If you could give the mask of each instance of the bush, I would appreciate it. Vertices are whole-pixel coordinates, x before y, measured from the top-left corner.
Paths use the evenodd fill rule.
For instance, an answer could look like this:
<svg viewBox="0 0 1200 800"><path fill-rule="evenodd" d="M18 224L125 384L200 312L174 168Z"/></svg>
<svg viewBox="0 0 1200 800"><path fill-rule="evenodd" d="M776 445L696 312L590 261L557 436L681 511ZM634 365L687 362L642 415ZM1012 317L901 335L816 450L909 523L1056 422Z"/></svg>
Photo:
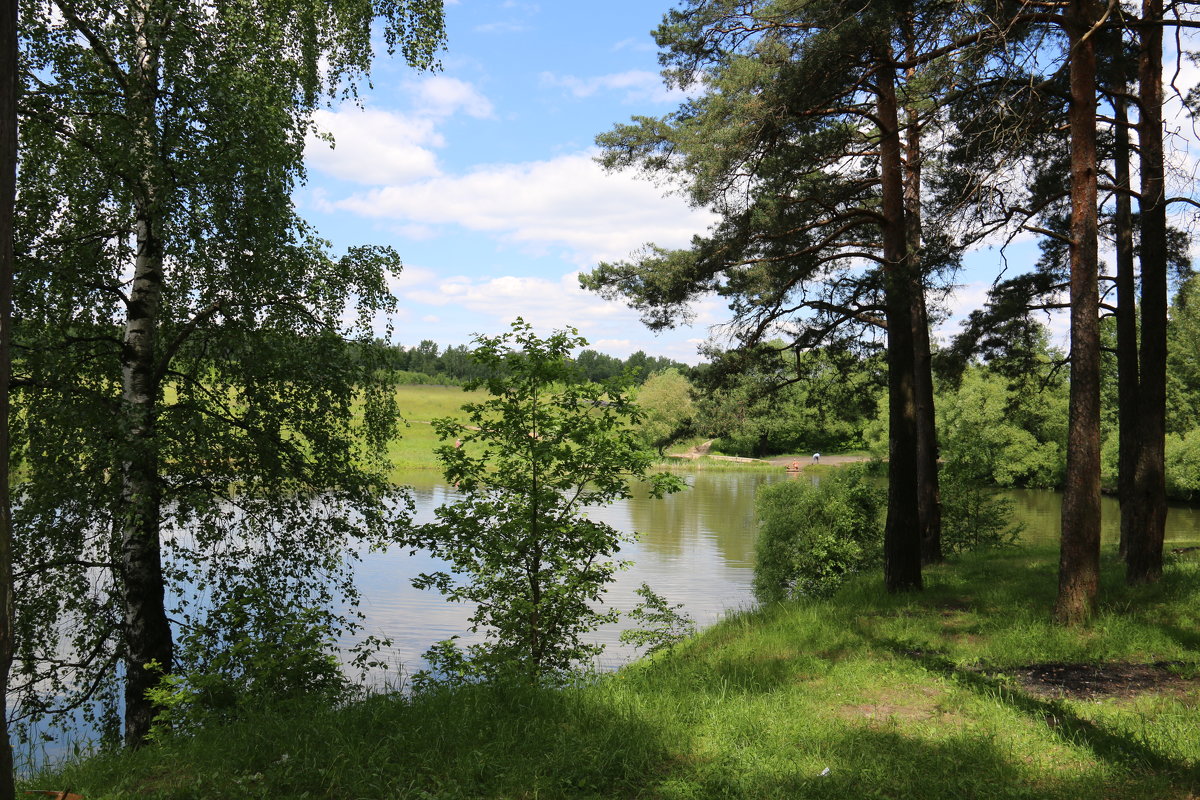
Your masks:
<svg viewBox="0 0 1200 800"><path fill-rule="evenodd" d="M645 582L635 591L644 600L626 615L643 626L621 631L620 641L644 649L647 656L666 649L696 633L695 622L683 610L683 604L670 605L664 597L658 594Z"/></svg>
<svg viewBox="0 0 1200 800"><path fill-rule="evenodd" d="M942 552L947 555L966 551L1015 546L1024 528L1023 523L1015 522L1013 501L979 485L954 469L944 469L941 475L940 486L942 502Z"/></svg>
<svg viewBox="0 0 1200 800"><path fill-rule="evenodd" d="M586 509L632 496L631 481L643 481L654 498L684 487L679 477L650 471L654 458L638 443L635 428L642 416L619 381L600 384L580 380L580 372L567 356L586 342L572 329L541 338L519 317L508 334L479 338L471 359L491 377L467 383L467 389L486 388L488 399L463 405L467 420L436 419L433 426L445 443L436 450L447 480L459 488L460 498L436 510L436 521L414 528L410 541L448 563L448 569L419 574L413 586L438 590L452 602L471 602L470 630L484 632L487 638L460 651L453 639L440 643L425 655L434 672L421 675L423 685L439 675L454 680L562 682L574 667L593 658L603 646L587 641L587 634L617 616L602 605L603 595L623 564L615 556L632 536L587 515Z"/></svg>
<svg viewBox="0 0 1200 800"><path fill-rule="evenodd" d="M348 696L351 687L335 655L325 615L315 609L297 608L259 588L238 586L231 598L212 611L207 624L187 630L180 638L177 662L184 667L178 673L165 675L149 695L156 706L164 710L157 716L152 737L161 737L165 732L188 733L209 722L234 720L247 711L303 698L336 702Z"/></svg>
<svg viewBox="0 0 1200 800"><path fill-rule="evenodd" d="M853 467L836 471L814 486L802 479L767 485L760 488L757 500L759 527L754 583L754 591L760 602L767 603L799 596L824 597L834 592L848 576L879 564L882 558L884 490L866 477L863 468Z"/></svg>
<svg viewBox="0 0 1200 800"><path fill-rule="evenodd" d="M1178 499L1192 501L1200 499L1200 428L1189 431L1184 435L1167 435L1165 459L1167 490L1169 495Z"/></svg>

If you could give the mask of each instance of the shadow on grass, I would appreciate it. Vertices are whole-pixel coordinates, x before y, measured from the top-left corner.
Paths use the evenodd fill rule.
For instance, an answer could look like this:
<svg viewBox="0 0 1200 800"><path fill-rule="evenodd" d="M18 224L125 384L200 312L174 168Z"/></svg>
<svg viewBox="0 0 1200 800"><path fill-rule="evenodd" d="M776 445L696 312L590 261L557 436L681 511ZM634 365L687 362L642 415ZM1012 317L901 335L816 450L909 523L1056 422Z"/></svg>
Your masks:
<svg viewBox="0 0 1200 800"><path fill-rule="evenodd" d="M863 630L864 638L876 645L908 659L930 672L944 676L982 696L994 699L1048 726L1065 743L1087 747L1096 757L1114 765L1136 771L1153 770L1168 778L1173 783L1191 790L1200 788L1200 766L1181 761L1123 733L1113 731L1077 715L1062 702L1036 698L1015 689L1003 679L960 667L939 652L914 648L911 644L892 639L872 637L869 631Z"/></svg>
<svg viewBox="0 0 1200 800"><path fill-rule="evenodd" d="M896 730L849 725L820 741L820 761L804 760L829 767L825 775L820 765L803 772L795 768L796 759L750 759L734 764L718 759L709 764L693 764L691 769L665 777L641 796L672 798L808 798L831 800L849 798L952 798L959 800L1010 798L1081 800L1122 797L1187 799L1191 795L1158 776L1128 776L1099 773L1086 774L1029 765L1010 749L987 738L964 733L937 741L906 735Z"/></svg>

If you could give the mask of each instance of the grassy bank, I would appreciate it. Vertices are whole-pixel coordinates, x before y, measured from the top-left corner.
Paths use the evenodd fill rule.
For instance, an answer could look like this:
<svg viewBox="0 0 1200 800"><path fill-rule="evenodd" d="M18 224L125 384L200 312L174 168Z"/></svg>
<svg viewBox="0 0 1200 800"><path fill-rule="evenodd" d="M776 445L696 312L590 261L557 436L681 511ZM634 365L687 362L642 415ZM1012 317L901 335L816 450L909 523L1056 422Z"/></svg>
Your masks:
<svg viewBox="0 0 1200 800"><path fill-rule="evenodd" d="M732 617L667 654L564 691L476 688L412 700L379 695L341 710L306 708L272 712L183 741L171 741L136 752L103 755L31 781L28 788L70 789L87 797L237 798L622 797L679 798L741 797L888 798L1190 798L1200 787L1200 562L1174 562L1159 585L1134 591L1123 586L1119 564L1106 563L1103 610L1089 627L1064 631L1047 622L1055 586L1056 553L1046 550L974 556L928 571L928 590L916 596L888 597L875 577L853 584L830 601L785 605Z"/></svg>

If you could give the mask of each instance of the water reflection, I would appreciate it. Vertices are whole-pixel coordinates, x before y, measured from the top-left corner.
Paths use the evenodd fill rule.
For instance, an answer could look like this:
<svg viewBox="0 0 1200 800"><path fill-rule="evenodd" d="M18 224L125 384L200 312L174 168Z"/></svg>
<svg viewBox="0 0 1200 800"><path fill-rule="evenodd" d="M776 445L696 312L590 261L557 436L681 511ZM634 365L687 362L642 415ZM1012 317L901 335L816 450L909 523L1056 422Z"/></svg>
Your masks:
<svg viewBox="0 0 1200 800"><path fill-rule="evenodd" d="M698 472L686 476L687 490L660 500L650 498L644 488L635 489L632 499L587 510L590 515L626 532L639 531L641 537L624 548L619 556L635 563L620 575L608 594L606 602L625 612L638 603L635 591L644 581L672 603L684 603L687 612L702 626L716 621L725 611L753 604L751 586L755 536L754 497L761 484L783 480L811 480L810 475L790 476L781 472ZM364 553L358 572L368 633L392 638L394 645L385 652L386 659L409 672L425 666L420 656L432 643L459 634L465 643L473 640L466 630L470 608L444 602L437 593L412 589L410 582L418 573L445 567L426 553L395 549L386 553ZM1025 541L1053 545L1058 536L1061 495L1052 491L1016 490L1004 493L1014 501L1016 517L1025 524ZM437 506L455 500L457 492L443 483L437 473L425 471L404 476L413 489L417 522L430 521ZM1200 542L1200 509L1172 505L1167 532L1168 547ZM618 642L619 624L598 630L595 639L607 645L599 667L609 668L625 662L635 653ZM1110 547L1118 540L1119 510L1114 498L1103 499L1103 542Z"/></svg>

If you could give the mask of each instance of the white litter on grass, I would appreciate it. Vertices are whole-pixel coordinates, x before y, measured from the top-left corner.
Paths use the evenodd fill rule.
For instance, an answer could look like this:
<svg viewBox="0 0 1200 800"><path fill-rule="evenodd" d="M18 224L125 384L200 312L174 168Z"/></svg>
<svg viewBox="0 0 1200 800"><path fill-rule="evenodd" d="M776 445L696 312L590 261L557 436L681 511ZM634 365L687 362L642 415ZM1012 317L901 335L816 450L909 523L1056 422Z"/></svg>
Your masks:
<svg viewBox="0 0 1200 800"><path fill-rule="evenodd" d="M831 775L831 770L829 767L825 767L819 774L820 777L825 777Z"/></svg>

